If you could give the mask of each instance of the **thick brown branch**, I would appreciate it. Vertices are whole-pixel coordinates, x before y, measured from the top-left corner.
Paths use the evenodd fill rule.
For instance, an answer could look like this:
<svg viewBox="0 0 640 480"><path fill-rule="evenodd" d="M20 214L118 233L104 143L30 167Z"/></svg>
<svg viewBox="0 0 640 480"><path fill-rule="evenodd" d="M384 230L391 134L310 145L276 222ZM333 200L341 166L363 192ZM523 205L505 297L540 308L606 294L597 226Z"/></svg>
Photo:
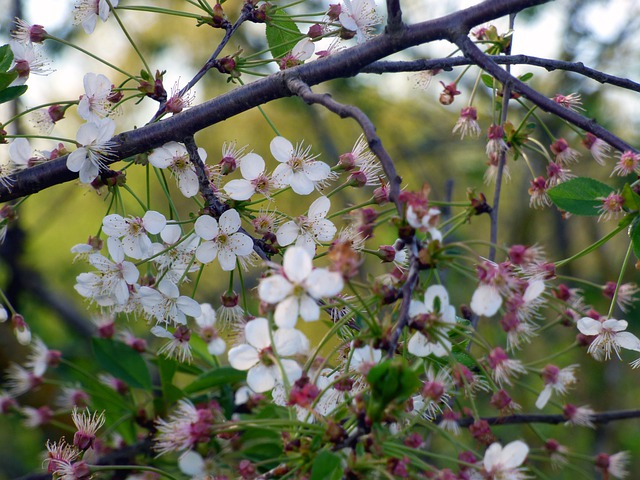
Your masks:
<svg viewBox="0 0 640 480"><path fill-rule="evenodd" d="M299 78L309 85L314 85L334 79L354 76L368 64L409 47L441 39L450 38L453 32L459 32L462 24L471 27L532 6L545 3L549 0L491 0L441 18L408 26L393 35L382 35L324 59L299 66L243 86L164 120L114 136L115 146L111 163L156 148L170 141L179 141L203 129L273 100L291 95L285 83L287 78ZM25 170L15 175L13 186L0 185L0 203L34 193L58 184L72 180L78 176L66 169L66 156Z"/></svg>
<svg viewBox="0 0 640 480"><path fill-rule="evenodd" d="M402 17L402 12L400 4L400 0L387 0L387 16L388 14L386 32L392 34L399 31L403 28Z"/></svg>

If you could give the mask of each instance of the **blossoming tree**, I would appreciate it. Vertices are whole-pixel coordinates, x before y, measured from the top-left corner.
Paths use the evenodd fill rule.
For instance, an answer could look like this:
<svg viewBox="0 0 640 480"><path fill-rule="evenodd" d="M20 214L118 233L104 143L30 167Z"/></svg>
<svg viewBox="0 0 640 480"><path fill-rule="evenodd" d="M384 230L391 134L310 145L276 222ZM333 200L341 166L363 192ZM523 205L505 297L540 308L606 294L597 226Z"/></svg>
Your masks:
<svg viewBox="0 0 640 480"><path fill-rule="evenodd" d="M299 478L303 479L410 478L455 479L591 478L593 468L606 479L625 477L630 456L577 445L570 438L600 425L640 416L639 410L599 412L570 398L590 362L617 362L640 348L636 325L619 317L632 311L637 287L625 279L640 251L640 153L590 117L577 92L545 92L531 87L531 74L513 75L509 66L517 64L564 70L637 93L640 84L574 63L511 54L516 15L547 0L490 0L427 22L406 22L401 1L348 0L320 7L321 2L236 1L136 2L125 0L77 0L73 13L77 27L90 36L106 22L117 24L138 58L139 75L18 18L8 44L0 47L0 103L16 102L26 93L32 75L46 75L52 67L43 54L49 44L63 44L101 62L113 75L84 71L82 92L1 118L4 161L0 166L0 240L9 240L24 202L37 202L41 192L69 181L90 192L85 201L105 205L106 213L87 228L88 242L67 245L83 269L69 289L85 300L92 333L92 361L75 362L56 349L4 287L0 292L0 319L31 352L8 366L0 395L0 412L34 429L55 425L62 431L42 444L45 471L59 479L84 479L122 474L123 478ZM366 111L317 91L327 81L359 75L418 72L423 81L442 77L439 101L443 106L469 99L449 129L464 141L486 135L478 144L487 161L486 184L471 185L462 201L431 193L430 178L410 178L422 188L408 188L402 177L415 177L408 163L390 154ZM529 170L528 205L565 219L583 215L613 225L604 237L565 258L548 258L539 237L526 244L505 245L499 234L502 189L512 169ZM137 16L151 13L182 18L184 25L211 28L222 33L195 77L167 93L164 70L152 68L132 26ZM341 155L329 156L302 138L286 138L262 106L286 96L328 111L334 119L351 118L361 130ZM593 279L569 277L563 270L615 238L625 238L617 278L599 288L608 300L605 311L587 304L581 288L593 287ZM271 138L268 150L223 139L221 160L201 146L194 136L252 109L260 109ZM452 55L435 59L384 60L393 54L440 40L450 43ZM194 86L213 75L228 80L228 91L195 105ZM580 148L616 179L583 175ZM259 40L227 53L251 24L265 25ZM143 126L126 123L141 103L155 108ZM72 140L55 134L73 115L82 120ZM44 403L30 400L45 383L56 389ZM227 287L214 292L203 278L223 278ZM483 220L490 225L487 239L471 228ZM52 143L51 150L33 150L33 139ZM490 22L509 17L509 28L502 32ZM39 132L19 124L30 116ZM442 71L460 69L453 81ZM640 367L639 358L624 369ZM479 189L492 189L489 200Z"/></svg>

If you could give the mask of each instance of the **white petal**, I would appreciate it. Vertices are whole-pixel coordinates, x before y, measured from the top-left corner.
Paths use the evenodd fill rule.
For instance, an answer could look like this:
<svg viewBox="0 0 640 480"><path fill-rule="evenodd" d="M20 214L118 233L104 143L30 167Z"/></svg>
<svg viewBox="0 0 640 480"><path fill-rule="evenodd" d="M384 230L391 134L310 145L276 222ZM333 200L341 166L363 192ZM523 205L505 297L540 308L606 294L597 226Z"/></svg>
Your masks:
<svg viewBox="0 0 640 480"><path fill-rule="evenodd" d="M312 259L315 255L316 249L316 244L311 235L306 233L299 235L295 242L295 246L304 249L308 254Z"/></svg>
<svg viewBox="0 0 640 480"><path fill-rule="evenodd" d="M142 219L144 227L146 231L152 234L159 234L166 225L166 219L164 215L158 212L149 210L145 214Z"/></svg>
<svg viewBox="0 0 640 480"><path fill-rule="evenodd" d="M536 408L541 409L545 406L550 398L552 393L552 389L551 385L546 385L540 394L535 404Z"/></svg>
<svg viewBox="0 0 640 480"><path fill-rule="evenodd" d="M208 351L211 355L221 355L226 349L226 344L223 339L218 337L218 338L213 339L209 342L207 347Z"/></svg>
<svg viewBox="0 0 640 480"><path fill-rule="evenodd" d="M255 188L248 180L242 179L236 179L228 182L223 188L224 190L233 200L242 201L250 199L255 192Z"/></svg>
<svg viewBox="0 0 640 480"><path fill-rule="evenodd" d="M174 163L174 158L171 154L171 152L167 149L165 144L165 146L158 148L154 149L148 156L148 160L150 164L157 168L163 169L168 167Z"/></svg>
<svg viewBox="0 0 640 480"><path fill-rule="evenodd" d="M432 285L426 290L424 297L424 303L429 312L434 312L434 303L436 297L440 299L440 311L443 312L445 307L449 305L449 296L447 290L441 285Z"/></svg>
<svg viewBox="0 0 640 480"><path fill-rule="evenodd" d="M331 297L337 295L343 289L344 283L342 276L339 273L330 271L325 269L320 268L312 271L306 280L305 283L308 293L317 299Z"/></svg>
<svg viewBox="0 0 640 480"><path fill-rule="evenodd" d="M304 172L294 172L290 179L290 186L294 192L300 195L308 195L313 192L315 185Z"/></svg>
<svg viewBox="0 0 640 480"><path fill-rule="evenodd" d="M208 215L204 215L199 217L196 221L194 225L196 235L205 240L211 240L219 235L219 229L218 222L214 218Z"/></svg>
<svg viewBox="0 0 640 480"><path fill-rule="evenodd" d="M513 469L521 465L525 460L529 451L529 447L524 442L517 440L506 445L503 449L500 456L501 456L502 464L505 469Z"/></svg>
<svg viewBox="0 0 640 480"><path fill-rule="evenodd" d="M300 302L298 298L294 296L290 296L278 303L274 313L274 320L277 326L281 328L293 328L296 324L299 313Z"/></svg>
<svg viewBox="0 0 640 480"><path fill-rule="evenodd" d="M160 326L155 326L151 328L151 333L155 336L161 338L173 339L174 337L172 333L171 333L166 329Z"/></svg>
<svg viewBox="0 0 640 480"><path fill-rule="evenodd" d="M317 303L314 299L307 295L304 295L300 298L299 305L300 310L299 313L302 319L307 322L311 321L315 321L319 319L320 309Z"/></svg>
<svg viewBox="0 0 640 480"><path fill-rule="evenodd" d="M483 465L486 471L491 471L494 467L498 465L500 461L502 451L502 447L500 443L495 442L486 450L483 461Z"/></svg>
<svg viewBox="0 0 640 480"><path fill-rule="evenodd" d="M301 332L292 328L279 328L274 334L274 344L277 354L281 356L292 356L301 352L302 346L300 334Z"/></svg>
<svg viewBox="0 0 640 480"><path fill-rule="evenodd" d="M417 331L410 339L407 346L407 350L412 354L419 357L425 357L432 353L432 345L424 335Z"/></svg>
<svg viewBox="0 0 640 480"><path fill-rule="evenodd" d="M285 374L290 384L294 382L300 378L302 374L302 370L296 361L288 359L281 359L281 363Z"/></svg>
<svg viewBox="0 0 640 480"><path fill-rule="evenodd" d="M223 271L231 271L235 269L236 265L236 254L226 248L219 251L218 256L218 260L221 267Z"/></svg>
<svg viewBox="0 0 640 480"><path fill-rule="evenodd" d="M640 339L633 334L629 332L618 332L615 337L615 342L621 347L630 350L636 351L640 351Z"/></svg>
<svg viewBox="0 0 640 480"><path fill-rule="evenodd" d="M312 203L309 208L308 216L310 219L321 218L325 218L327 214L330 209L331 205L329 198L325 196L321 196Z"/></svg>
<svg viewBox="0 0 640 480"><path fill-rule="evenodd" d="M270 143L270 150L274 158L280 162L286 162L292 158L294 152L294 148L291 142L284 137L278 136L273 139Z"/></svg>
<svg viewBox="0 0 640 480"><path fill-rule="evenodd" d="M273 172L272 177L273 181L276 186L280 188L285 187L290 185L291 180L293 173L292 169L289 165L285 163L280 163Z"/></svg>
<svg viewBox="0 0 640 480"><path fill-rule="evenodd" d="M202 478L205 473L205 463L201 455L192 450L188 450L181 455L178 459L178 465L182 473L191 477Z"/></svg>
<svg viewBox="0 0 640 480"><path fill-rule="evenodd" d="M196 257L198 261L205 264L209 263L215 259L217 255L218 251L218 245L214 242L210 241L206 241L199 246L196 251Z"/></svg>
<svg viewBox="0 0 640 480"><path fill-rule="evenodd" d="M160 236L164 242L170 245L175 244L179 240L182 233L181 227L176 224L169 224L160 232Z"/></svg>
<svg viewBox="0 0 640 480"><path fill-rule="evenodd" d="M498 310L502 303L502 299L497 289L491 285L481 284L475 291L470 302L470 306L474 313L480 316L485 316L489 317L494 315Z"/></svg>
<svg viewBox="0 0 640 480"><path fill-rule="evenodd" d="M253 250L253 241L248 235L238 232L230 235L227 245L229 249L239 256L245 256L250 255Z"/></svg>
<svg viewBox="0 0 640 480"><path fill-rule="evenodd" d="M75 150L68 155L66 165L68 170L75 172L79 172L83 165L87 159L87 148L82 147Z"/></svg>
<svg viewBox="0 0 640 480"><path fill-rule="evenodd" d="M269 324L267 319L260 317L248 322L245 326L245 337L248 343L257 349L261 350L271 345L270 332Z"/></svg>
<svg viewBox="0 0 640 480"><path fill-rule="evenodd" d="M241 345L231 348L228 353L228 360L230 365L237 370L247 370L257 364L259 360L258 352L252 346L245 344L241 344Z"/></svg>
<svg viewBox="0 0 640 480"><path fill-rule="evenodd" d="M328 164L320 161L313 161L306 163L303 167L303 172L311 181L315 182L324 181L330 176L331 170Z"/></svg>
<svg viewBox="0 0 640 480"><path fill-rule="evenodd" d="M258 289L258 295L261 300L271 304L274 304L279 302L289 295L292 291L294 287L288 280L281 275L274 275L272 276L261 280Z"/></svg>
<svg viewBox="0 0 640 480"><path fill-rule="evenodd" d="M295 241L299 234L299 228L297 224L293 221L288 221L279 227L276 233L276 237L277 241L280 246L286 246L291 244Z"/></svg>
<svg viewBox="0 0 640 480"><path fill-rule="evenodd" d="M247 384L254 392L259 393L266 392L272 389L275 385L274 367L269 367L259 364L249 370L247 376Z"/></svg>
<svg viewBox="0 0 640 480"><path fill-rule="evenodd" d="M523 299L526 304L538 298L544 292L545 288L544 281L540 280L534 280L530 281L523 295Z"/></svg>
<svg viewBox="0 0 640 480"><path fill-rule="evenodd" d="M241 226L241 220L238 212L234 209L231 209L224 212L220 217L219 222L220 230L229 235L238 231Z"/></svg>
<svg viewBox="0 0 640 480"><path fill-rule="evenodd" d="M327 242L332 241L337 231L336 226L329 220L325 219L321 219L315 221L312 226L312 230L315 237L317 241L322 242Z"/></svg>
<svg viewBox="0 0 640 480"><path fill-rule="evenodd" d="M602 329L602 323L596 320L589 317L584 317L577 321L577 327L579 331L583 334L588 336L597 335L601 333Z"/></svg>
<svg viewBox="0 0 640 480"><path fill-rule="evenodd" d="M188 316L193 317L197 317L201 315L201 308L199 303L193 299L189 297L185 296L180 296L176 303L181 312Z"/></svg>
<svg viewBox="0 0 640 480"><path fill-rule="evenodd" d="M262 157L255 153L249 153L243 157L240 166L240 170L242 175L244 179L248 180L252 180L256 178L265 171L265 163Z"/></svg>
<svg viewBox="0 0 640 480"><path fill-rule="evenodd" d="M196 172L189 168L183 170L179 173L175 174L178 182L178 187L181 192L186 198L190 198L194 196L198 193L199 189L199 181Z"/></svg>
<svg viewBox="0 0 640 480"><path fill-rule="evenodd" d="M283 260L283 266L286 276L294 283L301 283L304 279L308 277L312 270L312 257L302 248L293 246L289 248L285 253Z"/></svg>
<svg viewBox="0 0 640 480"><path fill-rule="evenodd" d="M416 300L411 300L408 312L409 317L414 317L418 315L425 314L429 313L430 312L428 308L426 307L424 303Z"/></svg>

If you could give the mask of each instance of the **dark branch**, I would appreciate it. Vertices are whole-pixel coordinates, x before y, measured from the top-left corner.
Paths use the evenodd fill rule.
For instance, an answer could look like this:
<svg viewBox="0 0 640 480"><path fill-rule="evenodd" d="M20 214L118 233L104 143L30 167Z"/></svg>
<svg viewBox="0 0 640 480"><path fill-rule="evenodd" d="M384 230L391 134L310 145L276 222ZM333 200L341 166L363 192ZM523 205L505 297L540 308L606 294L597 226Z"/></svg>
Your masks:
<svg viewBox="0 0 640 480"><path fill-rule="evenodd" d="M557 70L572 72L594 80L602 84L608 84L640 93L640 83L625 78L614 76L586 66L580 62L569 62L525 55L507 55L505 56L487 56L494 62L501 65L530 65L543 68L550 72ZM465 57L452 57L437 59L423 59L411 61L377 61L362 69L361 73L381 74L390 73L415 72L429 70L443 70L448 71L457 66L463 66L475 63Z"/></svg>
<svg viewBox="0 0 640 480"><path fill-rule="evenodd" d="M502 425L525 424L535 423L554 424L563 424L569 420L562 414L551 415L539 414L521 414L499 417L481 417L491 425ZM590 421L595 424L606 424L615 421L640 418L640 410L628 410L624 411L615 411L595 413L589 417ZM462 427L466 427L472 424L475 420L469 417L458 420L458 425ZM438 418L435 423L439 422Z"/></svg>
<svg viewBox="0 0 640 480"><path fill-rule="evenodd" d="M491 0L438 19L407 26L395 35L380 35L366 42L326 58L290 69L243 86L167 119L114 136L115 146L111 163L158 147L170 141L179 141L203 129L273 100L291 95L285 83L287 78L299 78L310 86L334 79L354 76L371 63L394 53L416 45L451 37L452 33L460 31L461 25L474 26L535 5L544 4L549 0ZM15 175L13 186L0 185L0 203L32 194L55 185L73 180L78 176L66 168L66 156L22 171Z"/></svg>
<svg viewBox="0 0 640 480"><path fill-rule="evenodd" d="M387 0L387 16L388 14L386 32L392 34L399 31L403 28L402 17L402 12L400 4L400 0Z"/></svg>
<svg viewBox="0 0 640 480"><path fill-rule="evenodd" d="M520 94L543 110L553 114L595 135L620 151L634 150L631 146L598 124L595 120L587 118L554 102L527 85L503 69L489 57L482 52L466 35L461 34L451 39L472 62L480 67L503 84L510 84L513 91Z"/></svg>

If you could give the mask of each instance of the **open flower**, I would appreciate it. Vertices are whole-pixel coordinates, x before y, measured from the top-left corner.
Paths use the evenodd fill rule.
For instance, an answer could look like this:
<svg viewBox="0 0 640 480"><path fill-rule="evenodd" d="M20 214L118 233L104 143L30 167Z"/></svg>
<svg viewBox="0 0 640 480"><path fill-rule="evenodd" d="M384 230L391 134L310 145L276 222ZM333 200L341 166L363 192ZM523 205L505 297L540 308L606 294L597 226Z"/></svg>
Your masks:
<svg viewBox="0 0 640 480"><path fill-rule="evenodd" d="M106 235L110 237L108 243L110 251L116 248L122 248L123 252L130 257L136 259L146 258L153 253L152 243L147 234L158 234L166 227L166 218L159 212L148 210L143 217L134 217L124 218L118 214L113 214L106 216L103 220L103 230ZM111 239L119 239L121 242L115 242Z"/></svg>
<svg viewBox="0 0 640 480"><path fill-rule="evenodd" d="M185 146L177 142L168 142L161 147L154 149L148 157L149 163L155 167L163 169L168 168L175 177L180 191L184 196L188 198L192 197L198 193L199 183L195 168L190 159ZM203 162L207 159L207 152L203 149L198 147L198 153Z"/></svg>
<svg viewBox="0 0 640 480"><path fill-rule="evenodd" d="M240 216L236 210L231 209L223 213L220 217L219 222L211 216L205 215L198 218L195 223L195 233L205 241L196 249L196 258L201 262L206 264L212 261L217 257L222 269L229 272L236 267L236 258L250 255L253 250L253 242L249 236L238 231L241 225Z"/></svg>
<svg viewBox="0 0 640 480"><path fill-rule="evenodd" d="M380 22L380 18L376 12L374 0L344 0L344 7L339 15L339 23L346 29L354 32L358 43L362 43L370 36L374 26Z"/></svg>
<svg viewBox="0 0 640 480"><path fill-rule="evenodd" d="M158 323L162 323L178 325L186 325L186 316L197 317L201 315L201 309L199 303L187 296L181 295L177 286L172 282L164 278L157 286L157 289L145 286L140 287L139 293L140 301L145 312L151 317L155 318Z"/></svg>
<svg viewBox="0 0 640 480"><path fill-rule="evenodd" d="M258 290L260 299L270 304L277 304L274 316L275 322L279 327L293 328L299 315L306 321L314 321L319 318L320 310L317 300L337 295L343 289L343 280L341 274L321 268L313 269L312 258L306 250L301 247L291 247L285 253L283 260L283 267L280 272L261 281Z"/></svg>
<svg viewBox="0 0 640 480"><path fill-rule="evenodd" d="M108 98L112 92L112 83L105 75L92 73L90 72L84 75L83 81L85 92L80 98L78 106L78 113L85 121L97 121L105 117L109 114L109 103Z"/></svg>
<svg viewBox="0 0 640 480"><path fill-rule="evenodd" d="M69 154L66 165L69 170L73 172L79 172L79 178L82 183L89 183L94 180L103 166L106 158L110 155L113 145L110 141L115 131L115 122L109 118L105 118L95 122L89 122L82 125L77 132L76 139L82 146Z"/></svg>
<svg viewBox="0 0 640 480"><path fill-rule="evenodd" d="M99 17L103 22L107 21L111 8L106 0L78 0L75 5L74 12L74 24L76 25L81 24L84 30L87 34L91 34L95 29ZM119 0L111 0L111 4L114 8L118 6Z"/></svg>
<svg viewBox="0 0 640 480"><path fill-rule="evenodd" d="M589 336L595 336L587 351L597 360L610 360L612 351L620 358L620 348L636 351L640 351L640 339L633 334L625 331L629 323L624 320L617 320L612 318L606 319L596 320L589 317L584 317L577 321L577 327L582 334Z"/></svg>
<svg viewBox="0 0 640 480"><path fill-rule="evenodd" d="M515 441L508 444L504 447L499 443L494 443L489 446L484 455L483 464L487 479L496 480L519 480L528 478L524 473L520 467L525 460L529 452L529 448L523 441Z"/></svg>
<svg viewBox="0 0 640 480"><path fill-rule="evenodd" d="M240 165L240 169L243 179L237 179L229 181L224 187L225 192L229 195L229 197L235 200L241 201L250 199L253 194L258 193L268 197L273 184L271 178L265 174L265 163L263 159L260 155L254 153L250 153L243 157Z"/></svg>
<svg viewBox="0 0 640 480"><path fill-rule="evenodd" d="M412 300L409 307L409 317L416 323L420 323L422 328L412 336L408 343L407 349L411 354L422 357L432 354L436 356L445 356L451 350L451 343L448 339L447 333L455 324L455 308L449 304L449 298L448 293L442 285L432 285L425 291L424 302ZM439 308L436 307L436 298L439 302ZM420 332L426 332L428 336Z"/></svg>
<svg viewBox="0 0 640 480"><path fill-rule="evenodd" d="M323 196L316 200L310 205L308 215L298 217L297 219L286 222L276 231L276 237L279 245L284 246L291 245L295 240L295 245L304 248L312 257L315 255L316 243L331 241L334 237L337 230L334 224L329 220L325 218L331 206L330 200L327 197Z"/></svg>
<svg viewBox="0 0 640 480"><path fill-rule="evenodd" d="M275 137L271 142L270 146L271 152L274 158L281 163L276 168L273 173L273 178L276 184L282 186L291 186L294 192L300 195L308 195L316 188L321 188L327 180L331 179L331 171L329 165L323 162L314 159L318 157L310 154L311 146L303 147L303 144L297 144L295 148L290 141L282 137Z"/></svg>
<svg viewBox="0 0 640 480"><path fill-rule="evenodd" d="M254 392L261 393L273 389L277 381L283 381L283 373L287 378L290 384L302 376L302 369L295 360L284 358L275 359L274 355L285 357L303 353L307 344L302 333L292 328L280 328L274 332L270 332L268 320L264 318L256 318L245 325L245 339L247 343L231 348L228 353L228 359L231 366L238 370L247 370L247 384ZM270 342L273 336L273 344Z"/></svg>

